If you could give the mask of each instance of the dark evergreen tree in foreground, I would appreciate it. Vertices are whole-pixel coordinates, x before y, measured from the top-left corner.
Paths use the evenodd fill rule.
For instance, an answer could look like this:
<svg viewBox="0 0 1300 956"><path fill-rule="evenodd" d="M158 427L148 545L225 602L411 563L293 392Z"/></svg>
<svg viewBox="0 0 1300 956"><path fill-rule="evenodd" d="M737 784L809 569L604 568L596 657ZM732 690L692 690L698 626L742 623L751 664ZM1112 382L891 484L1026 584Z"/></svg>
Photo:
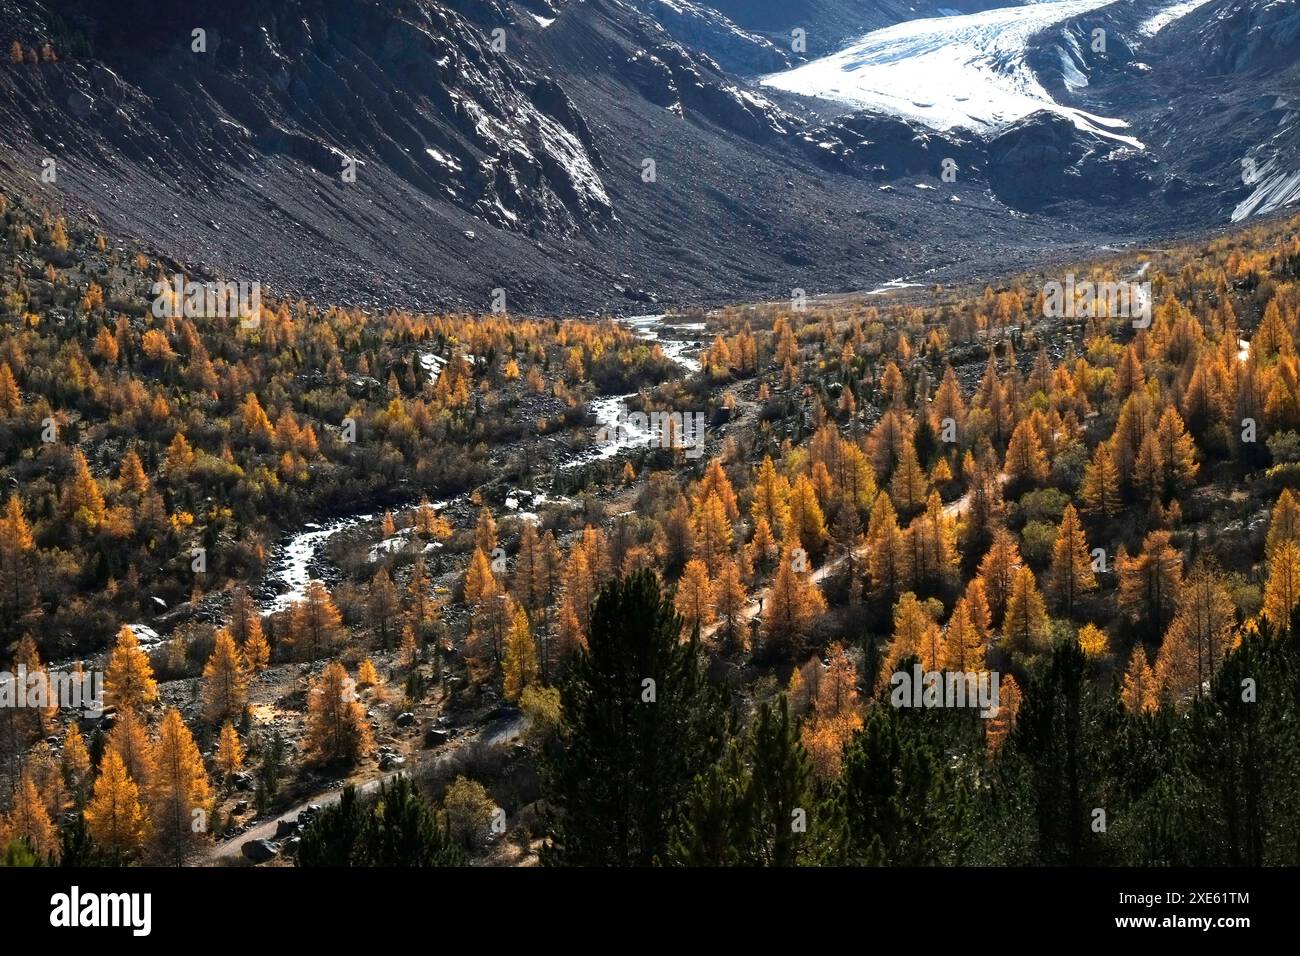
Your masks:
<svg viewBox="0 0 1300 956"><path fill-rule="evenodd" d="M579 653L562 692L561 743L547 777L547 795L553 814L547 862L584 865L655 864L718 866L827 864L854 865L1296 865L1300 859L1300 638L1300 621L1288 633L1248 631L1240 646L1229 652L1206 690L1181 713L1166 703L1154 712L1125 712L1115 674L1098 668L1072 640L1060 641L1016 677L1025 689L1014 729L1000 749L987 745L987 724L968 708L897 709L885 694L867 706L865 726L847 743L841 776L817 785L784 700L762 706L748 728L729 727L717 692L705 682L696 644L680 639L680 624L649 573L609 585L596 602L588 650Z"/></svg>
<svg viewBox="0 0 1300 956"><path fill-rule="evenodd" d="M593 606L587 648L577 651L561 691L563 715L557 752L548 771L548 797L552 813L546 863L566 865L650 865L669 861L694 781L722 756L725 733L725 710L721 693L704 680L704 659L695 636L682 641L682 623L651 572L642 571L604 586Z"/></svg>
<svg viewBox="0 0 1300 956"><path fill-rule="evenodd" d="M458 865L463 862L463 855L429 803L403 775L381 786L378 795L368 802L358 798L354 787L346 787L339 802L322 810L303 832L297 855L297 865L305 867L429 867Z"/></svg>
<svg viewBox="0 0 1300 956"><path fill-rule="evenodd" d="M0 847L0 867L13 868L29 868L41 866L41 860L24 839L13 839L6 845Z"/></svg>
<svg viewBox="0 0 1300 956"><path fill-rule="evenodd" d="M957 763L942 745L943 723L958 724L964 715L950 711L932 713L898 710L882 699L871 709L865 727L855 735L846 749L838 796L842 829L836 852L836 862L875 865L956 865L970 862L966 854L971 836L966 780L960 774L971 762Z"/></svg>
<svg viewBox="0 0 1300 956"><path fill-rule="evenodd" d="M323 809L303 832L297 854L297 865L304 867L346 867L360 865L365 856L364 837L366 826L367 812L358 799L355 787L350 786L344 789L338 802Z"/></svg>
<svg viewBox="0 0 1300 956"><path fill-rule="evenodd" d="M1211 684L1209 692L1199 697L1169 735L1169 771L1139 799L1134 826L1143 829L1142 856L1123 861L1175 865L1300 865L1300 797L1295 784L1300 772L1300 643L1294 623L1288 635L1250 634L1227 657Z"/></svg>
<svg viewBox="0 0 1300 956"><path fill-rule="evenodd" d="M1121 716L1115 696L1088 674L1088 663L1076 641L1056 643L1047 658L1033 667L1010 747L1004 759L1025 773L1037 826L1037 863L1082 864L1104 862L1104 836L1119 809L1112 784L1109 742L1119 728Z"/></svg>
<svg viewBox="0 0 1300 956"><path fill-rule="evenodd" d="M824 814L817 813L811 785L811 764L799 739L797 723L789 716L786 696L782 695L775 706L764 702L750 732L741 740L733 741L723 759L698 778L692 790L676 861L688 865L790 866L814 861L819 845L818 837L826 831Z"/></svg>
<svg viewBox="0 0 1300 956"><path fill-rule="evenodd" d="M811 785L811 763L799 739L797 723L789 716L787 700L783 694L775 708L765 703L761 708L750 738L752 768L748 788L748 810L750 837L743 862L775 866L792 866L809 852L814 841L806 833L823 822L815 818Z"/></svg>

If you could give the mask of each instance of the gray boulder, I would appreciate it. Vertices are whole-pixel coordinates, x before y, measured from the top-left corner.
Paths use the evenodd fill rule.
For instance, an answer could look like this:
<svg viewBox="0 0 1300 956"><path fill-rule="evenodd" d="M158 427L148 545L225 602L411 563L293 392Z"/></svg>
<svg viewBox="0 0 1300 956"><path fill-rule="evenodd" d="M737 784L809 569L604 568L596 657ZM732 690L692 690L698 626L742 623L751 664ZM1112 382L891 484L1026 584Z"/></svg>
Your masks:
<svg viewBox="0 0 1300 956"><path fill-rule="evenodd" d="M263 839L247 841L241 846L241 851L244 856L255 864L267 862L279 856L279 849L273 842Z"/></svg>

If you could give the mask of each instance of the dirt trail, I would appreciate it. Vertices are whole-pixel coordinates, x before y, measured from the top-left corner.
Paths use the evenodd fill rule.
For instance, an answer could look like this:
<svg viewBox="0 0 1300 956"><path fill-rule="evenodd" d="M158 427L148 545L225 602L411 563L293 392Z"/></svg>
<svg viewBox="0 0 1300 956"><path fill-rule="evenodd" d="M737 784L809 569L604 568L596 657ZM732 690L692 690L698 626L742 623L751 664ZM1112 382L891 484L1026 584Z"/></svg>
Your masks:
<svg viewBox="0 0 1300 956"><path fill-rule="evenodd" d="M377 773L366 779L352 781L359 794L372 794L381 786L404 774L414 777L427 772L452 759L462 750L473 743L499 744L511 741L522 731L524 719L521 715L503 718L452 741L435 751L421 751L412 756L407 765L398 770ZM347 784L341 784L333 789L317 794L226 840L216 843L209 851L207 865L220 865L242 857L242 846L249 841L260 839L273 840L280 820L296 821L298 814L313 804L323 807L338 803Z"/></svg>
<svg viewBox="0 0 1300 956"><path fill-rule="evenodd" d="M746 625L758 615L771 590L770 586L761 590L743 609L736 624ZM812 573L811 578L813 582L820 585L828 577L842 566L849 559L846 554L824 563ZM956 519L964 511L972 496L972 492L968 491L958 499L944 506L942 510L945 517ZM718 622L702 630L702 637L710 638L723 626L723 622ZM864 558L866 551L865 547L854 550L854 558ZM1005 484L1007 477L1004 472L998 475L999 484Z"/></svg>

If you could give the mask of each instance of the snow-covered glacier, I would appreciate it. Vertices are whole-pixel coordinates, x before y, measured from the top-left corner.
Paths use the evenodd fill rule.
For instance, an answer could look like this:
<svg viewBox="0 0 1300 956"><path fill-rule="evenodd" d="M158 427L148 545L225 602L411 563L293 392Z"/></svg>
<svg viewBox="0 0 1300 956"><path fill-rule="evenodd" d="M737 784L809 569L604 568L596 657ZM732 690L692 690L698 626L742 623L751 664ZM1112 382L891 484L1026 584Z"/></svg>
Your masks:
<svg viewBox="0 0 1300 956"><path fill-rule="evenodd" d="M991 9L980 13L906 21L871 33L840 52L761 79L763 85L900 116L937 130L963 128L982 133L993 132L1038 110L1049 110L1067 117L1078 127L1141 149L1140 141L1123 133L1126 121L1097 115L1057 103L1043 87L1026 61L1029 40L1035 33L1109 5L1115 0L1051 0L1030 5Z"/></svg>
<svg viewBox="0 0 1300 956"><path fill-rule="evenodd" d="M1142 22L1138 30L1139 34L1146 36L1153 36L1175 21L1193 12L1211 0L1178 0L1169 6L1165 7Z"/></svg>

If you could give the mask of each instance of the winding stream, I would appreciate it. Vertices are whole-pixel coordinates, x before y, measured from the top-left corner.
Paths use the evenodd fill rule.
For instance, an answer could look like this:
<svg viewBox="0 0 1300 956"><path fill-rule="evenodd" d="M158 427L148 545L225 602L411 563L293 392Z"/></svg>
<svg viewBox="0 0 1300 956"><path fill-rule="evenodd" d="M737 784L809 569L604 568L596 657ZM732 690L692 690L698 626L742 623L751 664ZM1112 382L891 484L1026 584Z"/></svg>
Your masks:
<svg viewBox="0 0 1300 956"><path fill-rule="evenodd" d="M625 410L628 401L636 397L637 392L594 399L589 405L597 421L597 432L607 439L597 442L591 449L567 463L563 468L570 469L591 462L610 458L627 449L634 447L642 447L652 438L652 430L627 419ZM687 353L697 349L698 340L687 338L662 338L663 332L703 334L705 323L684 323L666 324L664 315L645 315L622 320L638 338L659 344L665 356L689 373L699 372L702 367L700 361Z"/></svg>
<svg viewBox="0 0 1300 956"><path fill-rule="evenodd" d="M264 615L288 609L303 596L309 583L313 579L312 570L330 541L338 535L379 520L380 515L369 510L322 524L312 523L273 550L263 581L280 593L260 603ZM571 468L586 462L608 458L627 448L644 443L648 434L619 421L623 406L637 393L598 398L590 404L599 426L615 439L599 444L570 461L565 467ZM639 338L660 344L664 354L690 374L701 370L700 361L688 354L698 347L700 339L662 338L663 333L704 333L705 323L665 324L663 315L647 315L622 320ZM420 356L421 363L434 382L446 363L446 358L429 353ZM461 499L454 498L431 503L439 511ZM391 546L387 541L375 547ZM414 504L393 511L405 510Z"/></svg>

